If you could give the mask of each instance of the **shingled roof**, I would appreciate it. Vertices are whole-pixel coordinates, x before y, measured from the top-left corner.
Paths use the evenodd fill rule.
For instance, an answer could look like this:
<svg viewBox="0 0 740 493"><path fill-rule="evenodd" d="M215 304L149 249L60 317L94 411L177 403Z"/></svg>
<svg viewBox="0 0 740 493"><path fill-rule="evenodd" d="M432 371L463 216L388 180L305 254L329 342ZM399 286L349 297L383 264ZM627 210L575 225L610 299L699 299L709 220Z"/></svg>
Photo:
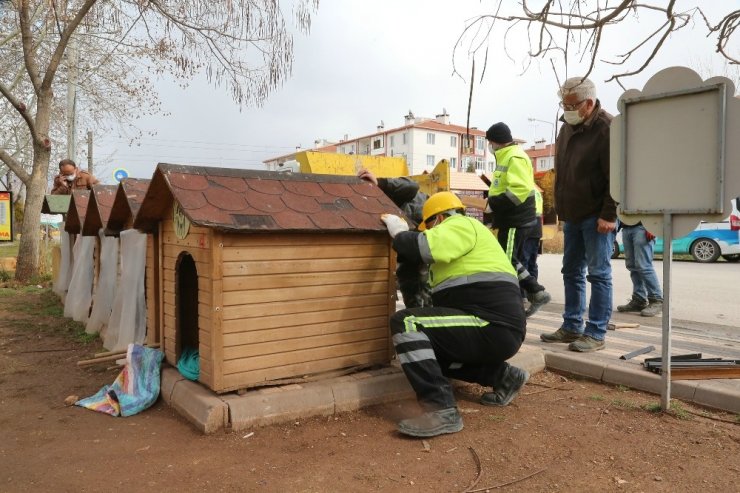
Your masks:
<svg viewBox="0 0 740 493"><path fill-rule="evenodd" d="M106 234L115 235L119 234L124 228L130 218L135 218L143 201L151 181L150 179L126 178L121 181L117 189L106 227Z"/></svg>
<svg viewBox="0 0 740 493"><path fill-rule="evenodd" d="M65 223L65 231L66 231L72 234L79 234L81 231L81 226L84 222L87 211L87 208L90 195L90 190L81 189L74 189L71 195L70 204Z"/></svg>
<svg viewBox="0 0 740 493"><path fill-rule="evenodd" d="M273 172L265 171L186 166L159 163L134 224L137 229L152 231L171 205L171 198L177 201L185 214L193 224L231 232L295 231L300 232L333 231L385 231L386 227L379 218L382 213L400 214L401 212L379 188L356 177L347 176Z"/></svg>
<svg viewBox="0 0 740 493"><path fill-rule="evenodd" d="M118 185L94 185L91 193L86 215L82 227L82 234L88 236L97 235L99 230L106 227L117 189Z"/></svg>

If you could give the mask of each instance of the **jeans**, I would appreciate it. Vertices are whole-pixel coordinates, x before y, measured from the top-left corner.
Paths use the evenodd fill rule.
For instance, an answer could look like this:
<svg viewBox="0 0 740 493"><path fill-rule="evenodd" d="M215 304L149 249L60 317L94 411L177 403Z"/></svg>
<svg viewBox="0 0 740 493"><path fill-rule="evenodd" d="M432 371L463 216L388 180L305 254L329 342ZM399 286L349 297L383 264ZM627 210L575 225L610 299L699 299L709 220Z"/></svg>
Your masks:
<svg viewBox="0 0 740 493"><path fill-rule="evenodd" d="M624 248L625 264L630 273L633 289L633 296L641 300L662 301L663 297L661 287L653 265L654 240L648 241L645 228L641 224L633 226L625 226L622 230L622 236Z"/></svg>
<svg viewBox="0 0 740 493"><path fill-rule="evenodd" d="M591 216L579 222L566 221L564 225L564 252L562 272L565 290L565 306L563 316L563 328L570 332L582 333L598 340L604 340L612 310L612 295L613 291L610 259L615 236L614 232L603 234L597 231L597 216ZM591 297L588 307L588 321L584 324L583 315L586 309L586 280L591 284Z"/></svg>

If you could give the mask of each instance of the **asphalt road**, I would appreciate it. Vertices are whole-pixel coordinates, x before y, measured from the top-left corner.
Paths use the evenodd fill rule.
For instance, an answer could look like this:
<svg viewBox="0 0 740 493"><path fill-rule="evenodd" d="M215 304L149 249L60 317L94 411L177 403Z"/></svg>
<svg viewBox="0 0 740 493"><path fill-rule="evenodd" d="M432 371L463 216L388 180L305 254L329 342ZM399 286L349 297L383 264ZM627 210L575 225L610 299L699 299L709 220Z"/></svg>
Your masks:
<svg viewBox="0 0 740 493"><path fill-rule="evenodd" d="M710 264L704 264L691 261L672 261L671 266L672 289L671 302L672 322L676 324L682 321L690 321L712 325L723 326L740 336L740 263L717 262ZM562 255L554 254L544 254L538 258L539 280L553 296L552 305L562 305L564 301L564 292L561 271ZM626 303L631 298L632 286L629 273L624 264L624 258L612 259L612 271L614 286L614 311L617 305ZM665 292L663 280L663 260L658 260L653 263Z"/></svg>

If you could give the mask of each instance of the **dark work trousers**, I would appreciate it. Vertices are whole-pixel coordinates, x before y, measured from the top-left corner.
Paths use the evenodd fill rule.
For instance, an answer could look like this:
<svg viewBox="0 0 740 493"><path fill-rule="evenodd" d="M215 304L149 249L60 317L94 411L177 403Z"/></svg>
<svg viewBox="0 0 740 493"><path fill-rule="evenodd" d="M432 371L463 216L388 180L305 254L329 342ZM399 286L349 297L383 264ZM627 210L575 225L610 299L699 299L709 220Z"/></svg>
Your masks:
<svg viewBox="0 0 740 493"><path fill-rule="evenodd" d="M402 368L414 391L421 406L428 412L455 407L456 403L448 377L485 386L495 387L501 380L508 365L505 361L518 352L524 338L524 333L505 326L497 326L478 317L454 308L433 307L405 309L397 312L389 319L393 343Z"/></svg>
<svg viewBox="0 0 740 493"><path fill-rule="evenodd" d="M520 286L525 291L530 294L545 290L543 286L538 283L537 279L529 272L520 259L524 259L524 244L530 232L530 227L510 228L502 227L498 229L497 239L511 261L516 271Z"/></svg>
<svg viewBox="0 0 740 493"><path fill-rule="evenodd" d="M397 266L396 273L399 291L400 290L404 304L406 308L427 307L432 305L431 289L428 282L428 277L429 269L427 265L410 262L404 262L399 259Z"/></svg>

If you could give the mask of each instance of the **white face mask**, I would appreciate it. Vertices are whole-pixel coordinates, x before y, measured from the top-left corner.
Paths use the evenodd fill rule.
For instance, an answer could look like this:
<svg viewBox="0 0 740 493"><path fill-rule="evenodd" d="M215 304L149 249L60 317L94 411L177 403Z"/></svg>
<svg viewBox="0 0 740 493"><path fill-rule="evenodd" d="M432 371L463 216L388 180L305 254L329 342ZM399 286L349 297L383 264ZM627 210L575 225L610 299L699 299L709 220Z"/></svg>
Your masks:
<svg viewBox="0 0 740 493"><path fill-rule="evenodd" d="M70 182L74 181L76 177L76 174L72 174L74 175L69 175L65 177L66 180Z"/></svg>
<svg viewBox="0 0 740 493"><path fill-rule="evenodd" d="M580 116L578 110L574 110L572 111L564 111L564 119L568 124L573 125L577 125L581 124L584 120L584 118Z"/></svg>

